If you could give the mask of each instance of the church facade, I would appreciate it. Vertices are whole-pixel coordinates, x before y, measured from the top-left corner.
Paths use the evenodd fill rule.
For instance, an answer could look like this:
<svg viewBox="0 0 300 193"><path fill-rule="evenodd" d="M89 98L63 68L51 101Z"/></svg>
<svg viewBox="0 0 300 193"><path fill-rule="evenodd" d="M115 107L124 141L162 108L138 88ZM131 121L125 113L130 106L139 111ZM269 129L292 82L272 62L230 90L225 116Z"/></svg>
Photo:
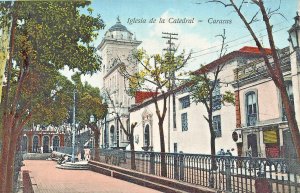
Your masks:
<svg viewBox="0 0 300 193"><path fill-rule="evenodd" d="M141 41L137 41L133 33L128 30L121 22L118 17L116 24L111 27L107 30L103 39L98 47L102 57L103 63L101 74L102 80L102 85L101 89L104 94L107 103L109 107L109 112L101 124L102 133L101 131L100 147L107 148L122 148L128 145L127 137L122 130L119 121L118 122L116 112L120 115L122 123L126 128L129 124L129 114L128 110L135 100L126 93L126 88L128 88L128 80L125 79L120 72L120 66L124 64L131 67L130 70L132 74L138 70L138 66L130 63L130 57L133 50L137 48L141 43Z"/></svg>

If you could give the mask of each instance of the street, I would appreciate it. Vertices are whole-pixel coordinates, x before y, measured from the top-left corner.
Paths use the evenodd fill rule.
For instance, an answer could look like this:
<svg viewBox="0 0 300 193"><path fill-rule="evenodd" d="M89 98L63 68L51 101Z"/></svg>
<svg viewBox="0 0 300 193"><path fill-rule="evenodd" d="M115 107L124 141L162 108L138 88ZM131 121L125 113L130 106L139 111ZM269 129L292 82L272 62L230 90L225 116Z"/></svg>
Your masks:
<svg viewBox="0 0 300 193"><path fill-rule="evenodd" d="M31 160L24 160L25 167L24 165L21 170L29 170L30 172L31 179L35 193L103 193L142 193L151 193L160 192L151 189L140 186L124 181L90 171L86 170L64 170L55 168L56 162L51 161Z"/></svg>

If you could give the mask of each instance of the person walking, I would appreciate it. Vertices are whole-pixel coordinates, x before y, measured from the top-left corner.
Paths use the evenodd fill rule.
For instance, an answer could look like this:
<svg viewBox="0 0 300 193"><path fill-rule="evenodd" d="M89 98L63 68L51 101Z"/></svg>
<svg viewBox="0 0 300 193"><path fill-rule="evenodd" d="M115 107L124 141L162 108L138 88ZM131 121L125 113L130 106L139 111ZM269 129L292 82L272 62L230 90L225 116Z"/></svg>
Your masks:
<svg viewBox="0 0 300 193"><path fill-rule="evenodd" d="M230 150L227 150L227 153L226 151L225 155L230 156L232 156L232 154Z"/></svg>
<svg viewBox="0 0 300 193"><path fill-rule="evenodd" d="M83 157L85 157L85 161L89 161L90 155L90 150L86 145L84 151L85 152L85 156Z"/></svg>

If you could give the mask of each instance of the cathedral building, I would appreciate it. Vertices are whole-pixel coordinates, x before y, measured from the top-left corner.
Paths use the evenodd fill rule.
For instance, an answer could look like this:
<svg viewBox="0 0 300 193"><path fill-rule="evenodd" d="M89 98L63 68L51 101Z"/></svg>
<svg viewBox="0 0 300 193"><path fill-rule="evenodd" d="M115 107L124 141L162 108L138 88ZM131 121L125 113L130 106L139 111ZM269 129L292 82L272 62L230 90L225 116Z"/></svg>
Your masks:
<svg viewBox="0 0 300 193"><path fill-rule="evenodd" d="M138 67L136 63L132 63L131 52L141 44L141 41L137 41L133 33L131 32L123 25L118 16L116 24L109 28L106 32L98 48L101 54L103 63L101 73L102 81L102 85L101 89L107 103L109 107L109 111L102 123L101 142L101 147L106 148L125 148L128 144L127 136L123 132L117 119L116 111L120 115L122 123L125 127L129 126L129 114L128 110L131 105L134 104L134 99L126 93L126 88L128 88L128 80L124 78L120 72L121 65L130 66L130 73L138 72Z"/></svg>

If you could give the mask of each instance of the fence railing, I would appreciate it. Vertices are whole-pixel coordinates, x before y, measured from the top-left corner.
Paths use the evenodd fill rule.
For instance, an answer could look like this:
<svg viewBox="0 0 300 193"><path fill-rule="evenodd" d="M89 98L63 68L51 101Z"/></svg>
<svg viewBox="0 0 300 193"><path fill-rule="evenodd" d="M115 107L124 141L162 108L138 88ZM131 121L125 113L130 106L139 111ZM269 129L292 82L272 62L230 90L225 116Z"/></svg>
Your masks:
<svg viewBox="0 0 300 193"><path fill-rule="evenodd" d="M57 147L57 151L62 153L72 155L72 147ZM75 155L77 151L78 153L79 149L78 151L76 147L75 150Z"/></svg>
<svg viewBox="0 0 300 193"><path fill-rule="evenodd" d="M162 176L162 169L161 160L163 156L165 160L166 175L164 177L189 183L214 188L221 191L234 192L255 192L259 193L267 189L271 192L284 192L295 193L300 192L300 165L296 160L276 159L246 157L224 156L215 156L199 154L167 153L140 151L134 151L134 160L131 160L132 152L130 151L106 149L100 149L98 160L105 163L118 166L129 169L133 168L131 162L135 161L135 170L141 172L158 176ZM95 150L91 149L92 159L96 159ZM212 161L217 165L216 169L212 170Z"/></svg>

